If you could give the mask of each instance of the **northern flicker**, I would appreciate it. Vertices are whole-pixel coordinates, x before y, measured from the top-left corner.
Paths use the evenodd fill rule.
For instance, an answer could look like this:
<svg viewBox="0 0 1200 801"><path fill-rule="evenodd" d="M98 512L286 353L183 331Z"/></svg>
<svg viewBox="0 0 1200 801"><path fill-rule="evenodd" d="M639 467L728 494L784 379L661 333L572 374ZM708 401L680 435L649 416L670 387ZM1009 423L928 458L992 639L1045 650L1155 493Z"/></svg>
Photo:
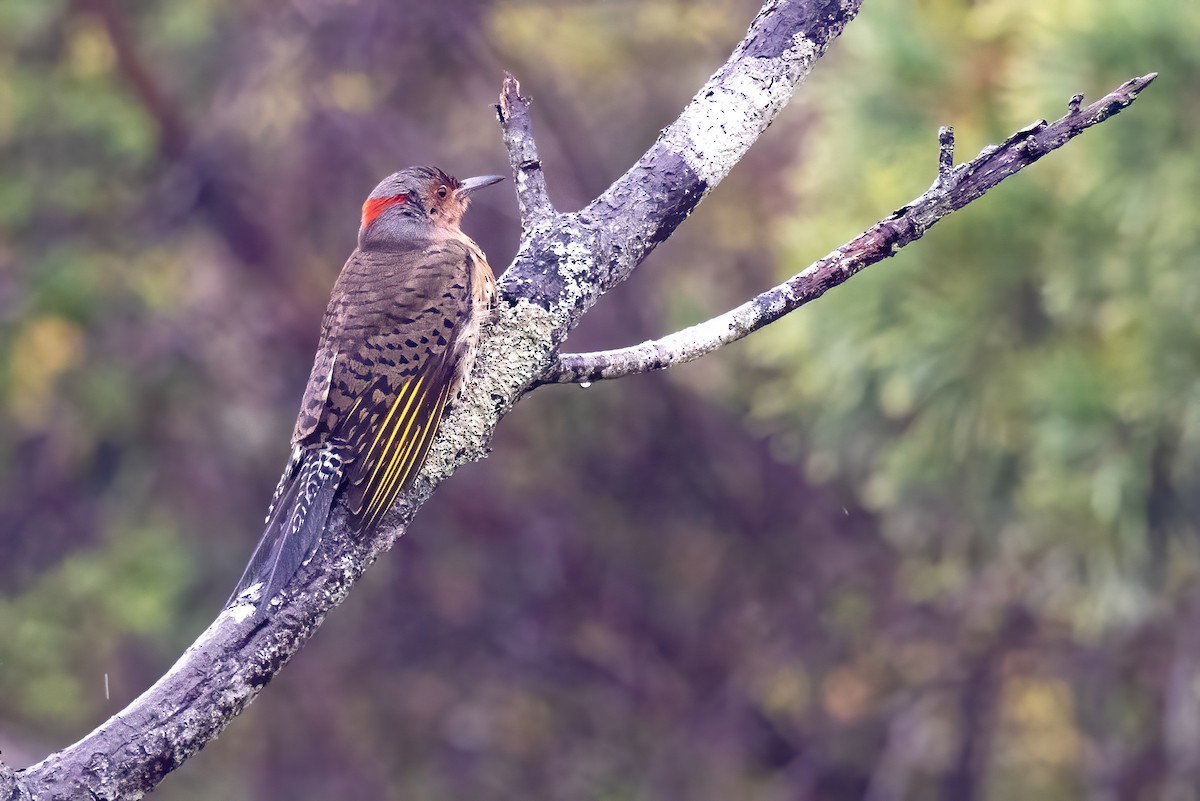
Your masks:
<svg viewBox="0 0 1200 801"><path fill-rule="evenodd" d="M258 599L261 610L314 553L335 501L346 505L354 531L366 534L420 471L448 401L454 398L474 358L477 334L495 296L495 278L481 249L458 227L474 191L502 180L502 176L483 176L460 181L433 167L412 167L393 174L376 186L363 205L357 245L336 280L322 325L319 346L292 437L292 452L268 511L265 530L230 602L254 585L262 584Z"/></svg>

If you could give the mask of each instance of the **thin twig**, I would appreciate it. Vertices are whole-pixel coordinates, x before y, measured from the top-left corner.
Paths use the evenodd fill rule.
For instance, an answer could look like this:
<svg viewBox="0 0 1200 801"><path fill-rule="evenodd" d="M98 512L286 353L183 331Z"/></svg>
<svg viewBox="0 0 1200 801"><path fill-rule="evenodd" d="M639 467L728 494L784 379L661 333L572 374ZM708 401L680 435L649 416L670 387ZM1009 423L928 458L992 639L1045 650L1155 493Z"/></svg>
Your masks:
<svg viewBox="0 0 1200 801"><path fill-rule="evenodd" d="M954 163L955 140L953 126L942 126L939 131L939 155L938 178L939 183L944 185L951 177Z"/></svg>
<svg viewBox="0 0 1200 801"><path fill-rule="evenodd" d="M529 108L530 100L521 95L518 80L510 73L506 73L496 111L501 126L504 143L508 151L519 203L523 232L529 232L539 223L552 217L555 212L548 195L545 177L532 131Z"/></svg>
<svg viewBox="0 0 1200 801"><path fill-rule="evenodd" d="M953 137L949 128L940 129L939 176L929 191L800 273L729 312L660 339L625 348L598 352L562 355L541 383L589 383L657 370L696 359L724 345L740 339L813 300L870 265L892 256L902 247L918 239L941 218L975 200L1004 180L1086 130L1128 107L1157 74L1153 73L1129 81L1081 111L1073 98L1070 113L1052 123L1039 121L1014 134L1000 145L987 147L975 160L952 169Z"/></svg>

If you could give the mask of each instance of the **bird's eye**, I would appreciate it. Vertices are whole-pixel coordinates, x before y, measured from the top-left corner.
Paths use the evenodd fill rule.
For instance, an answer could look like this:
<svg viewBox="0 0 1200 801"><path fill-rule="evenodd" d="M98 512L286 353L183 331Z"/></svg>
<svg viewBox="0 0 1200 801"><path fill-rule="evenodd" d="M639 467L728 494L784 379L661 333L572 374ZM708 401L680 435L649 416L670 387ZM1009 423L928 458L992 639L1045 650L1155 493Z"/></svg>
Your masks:
<svg viewBox="0 0 1200 801"><path fill-rule="evenodd" d="M448 192L448 188L444 185L439 187L437 191L437 196L443 199L447 196Z"/></svg>

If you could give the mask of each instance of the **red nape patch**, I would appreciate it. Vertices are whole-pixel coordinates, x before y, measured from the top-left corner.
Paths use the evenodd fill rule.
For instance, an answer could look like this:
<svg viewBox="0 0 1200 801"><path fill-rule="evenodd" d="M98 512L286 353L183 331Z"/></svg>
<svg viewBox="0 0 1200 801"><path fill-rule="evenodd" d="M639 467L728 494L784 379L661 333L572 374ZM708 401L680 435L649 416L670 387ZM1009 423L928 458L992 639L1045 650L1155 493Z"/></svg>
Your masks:
<svg viewBox="0 0 1200 801"><path fill-rule="evenodd" d="M368 198L362 208L362 225L364 228L368 226L386 209L392 206L398 205L402 205L408 202L408 195L403 194L381 198Z"/></svg>

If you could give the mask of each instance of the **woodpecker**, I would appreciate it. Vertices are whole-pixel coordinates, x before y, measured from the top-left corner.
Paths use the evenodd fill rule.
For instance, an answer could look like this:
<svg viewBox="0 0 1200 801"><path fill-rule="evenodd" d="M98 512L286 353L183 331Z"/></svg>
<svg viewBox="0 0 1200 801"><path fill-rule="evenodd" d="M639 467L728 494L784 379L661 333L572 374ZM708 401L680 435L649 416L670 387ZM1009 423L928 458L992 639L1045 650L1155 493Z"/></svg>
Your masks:
<svg viewBox="0 0 1200 801"><path fill-rule="evenodd" d="M230 601L238 601L251 586L260 585L259 610L263 609L315 551L334 503L341 502L347 508L352 530L360 536L368 533L421 469L447 403L455 397L473 361L478 331L494 300L497 283L482 251L459 227L473 192L502 180L502 176L481 176L460 181L433 167L412 167L390 175L372 191L363 205L357 245L336 280L322 324L319 344L291 440L291 454L267 512L265 530Z"/></svg>

